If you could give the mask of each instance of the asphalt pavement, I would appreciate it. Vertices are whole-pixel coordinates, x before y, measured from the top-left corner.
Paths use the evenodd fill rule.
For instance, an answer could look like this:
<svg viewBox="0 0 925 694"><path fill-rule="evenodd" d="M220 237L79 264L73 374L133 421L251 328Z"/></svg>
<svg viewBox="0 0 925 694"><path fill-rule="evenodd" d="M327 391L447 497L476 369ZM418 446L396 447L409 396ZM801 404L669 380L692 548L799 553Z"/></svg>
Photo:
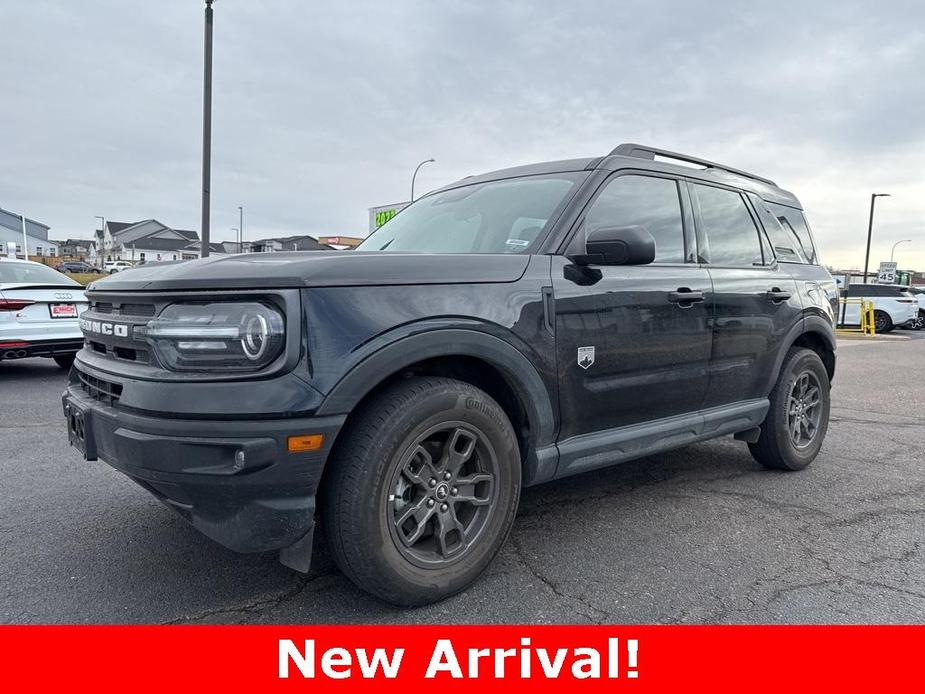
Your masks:
<svg viewBox="0 0 925 694"><path fill-rule="evenodd" d="M799 474L765 471L752 460L745 445L726 438L525 490L511 539L484 576L466 592L434 606L411 610L394 609L360 592L321 555L313 575L305 577L280 566L273 555L237 555L207 540L146 492L102 462L86 463L68 446L59 403L66 375L49 360L0 362L0 623L353 623L905 623L925 620L925 334L906 332L903 339L850 339L840 342L830 430L819 458Z"/></svg>

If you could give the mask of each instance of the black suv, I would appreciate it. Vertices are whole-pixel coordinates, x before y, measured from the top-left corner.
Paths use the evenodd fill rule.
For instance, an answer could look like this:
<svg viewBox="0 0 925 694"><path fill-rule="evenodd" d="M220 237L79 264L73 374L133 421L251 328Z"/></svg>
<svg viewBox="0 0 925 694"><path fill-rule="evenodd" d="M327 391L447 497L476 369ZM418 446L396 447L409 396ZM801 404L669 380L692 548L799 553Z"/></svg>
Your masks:
<svg viewBox="0 0 925 694"><path fill-rule="evenodd" d="M89 286L90 308L80 319L87 343L77 357L63 401L71 441L90 460L100 458L133 479L211 538L239 552L278 550L285 565L308 571L316 514L340 569L361 587L393 604L423 604L454 594L475 580L500 549L513 524L521 488L732 433L767 467L797 471L815 459L826 433L835 360L836 285L821 265L798 200L768 180L718 164L638 145L622 145L606 156L518 167L461 180L416 200L354 250L237 255L122 273Z"/></svg>

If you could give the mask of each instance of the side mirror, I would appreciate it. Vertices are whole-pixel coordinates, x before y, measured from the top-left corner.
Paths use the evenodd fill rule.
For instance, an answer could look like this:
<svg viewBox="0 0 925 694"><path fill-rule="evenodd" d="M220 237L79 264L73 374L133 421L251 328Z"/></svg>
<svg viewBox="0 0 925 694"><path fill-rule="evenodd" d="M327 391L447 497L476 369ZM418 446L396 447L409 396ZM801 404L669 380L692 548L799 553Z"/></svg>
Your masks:
<svg viewBox="0 0 925 694"><path fill-rule="evenodd" d="M604 227L596 229L589 234L586 243L586 251L584 255L570 256L572 262L578 265L642 265L651 263L655 260L656 244L655 239L647 230L640 226L625 226L623 227Z"/></svg>

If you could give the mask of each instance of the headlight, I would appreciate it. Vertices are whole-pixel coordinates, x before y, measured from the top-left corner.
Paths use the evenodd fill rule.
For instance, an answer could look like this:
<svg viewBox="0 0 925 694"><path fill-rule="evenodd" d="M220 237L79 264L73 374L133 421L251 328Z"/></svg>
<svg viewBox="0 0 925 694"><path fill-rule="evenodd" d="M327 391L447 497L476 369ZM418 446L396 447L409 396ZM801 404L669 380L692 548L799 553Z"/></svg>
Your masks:
<svg viewBox="0 0 925 694"><path fill-rule="evenodd" d="M284 346L285 326L282 314L266 304L255 302L211 302L207 303L175 303L165 308L158 317L137 330L152 347L163 365L169 369L177 371L256 371L268 365L278 357Z"/></svg>

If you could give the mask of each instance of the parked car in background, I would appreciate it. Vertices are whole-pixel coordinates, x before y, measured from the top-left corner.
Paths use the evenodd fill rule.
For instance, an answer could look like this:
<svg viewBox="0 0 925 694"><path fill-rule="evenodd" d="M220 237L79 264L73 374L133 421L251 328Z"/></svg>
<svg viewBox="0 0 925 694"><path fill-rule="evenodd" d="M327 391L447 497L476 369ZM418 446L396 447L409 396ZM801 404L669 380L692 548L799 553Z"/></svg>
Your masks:
<svg viewBox="0 0 925 694"><path fill-rule="evenodd" d="M918 314L916 322L915 329L922 329L925 325L925 288L917 287L908 287L907 290L918 302Z"/></svg>
<svg viewBox="0 0 925 694"><path fill-rule="evenodd" d="M57 271L40 263L5 258L0 260L0 361L31 357L51 357L60 367L69 368L77 351L82 348L84 340L78 322L78 315L89 307L81 285Z"/></svg>
<svg viewBox="0 0 925 694"><path fill-rule="evenodd" d="M844 289L841 294L849 299L863 299L873 302L875 327L876 333L888 333L896 327L913 327L917 324L919 307L918 300L909 292L909 288L901 285L869 284L851 284L846 293ZM860 325L860 303L849 303L844 306L842 322L847 325Z"/></svg>
<svg viewBox="0 0 925 694"><path fill-rule="evenodd" d="M114 274L120 271L130 269L135 266L130 261L118 260L113 261L105 261L103 269L107 274Z"/></svg>
<svg viewBox="0 0 925 694"><path fill-rule="evenodd" d="M102 270L88 263L81 261L65 261L56 266L56 268L59 272L66 273L101 274Z"/></svg>

